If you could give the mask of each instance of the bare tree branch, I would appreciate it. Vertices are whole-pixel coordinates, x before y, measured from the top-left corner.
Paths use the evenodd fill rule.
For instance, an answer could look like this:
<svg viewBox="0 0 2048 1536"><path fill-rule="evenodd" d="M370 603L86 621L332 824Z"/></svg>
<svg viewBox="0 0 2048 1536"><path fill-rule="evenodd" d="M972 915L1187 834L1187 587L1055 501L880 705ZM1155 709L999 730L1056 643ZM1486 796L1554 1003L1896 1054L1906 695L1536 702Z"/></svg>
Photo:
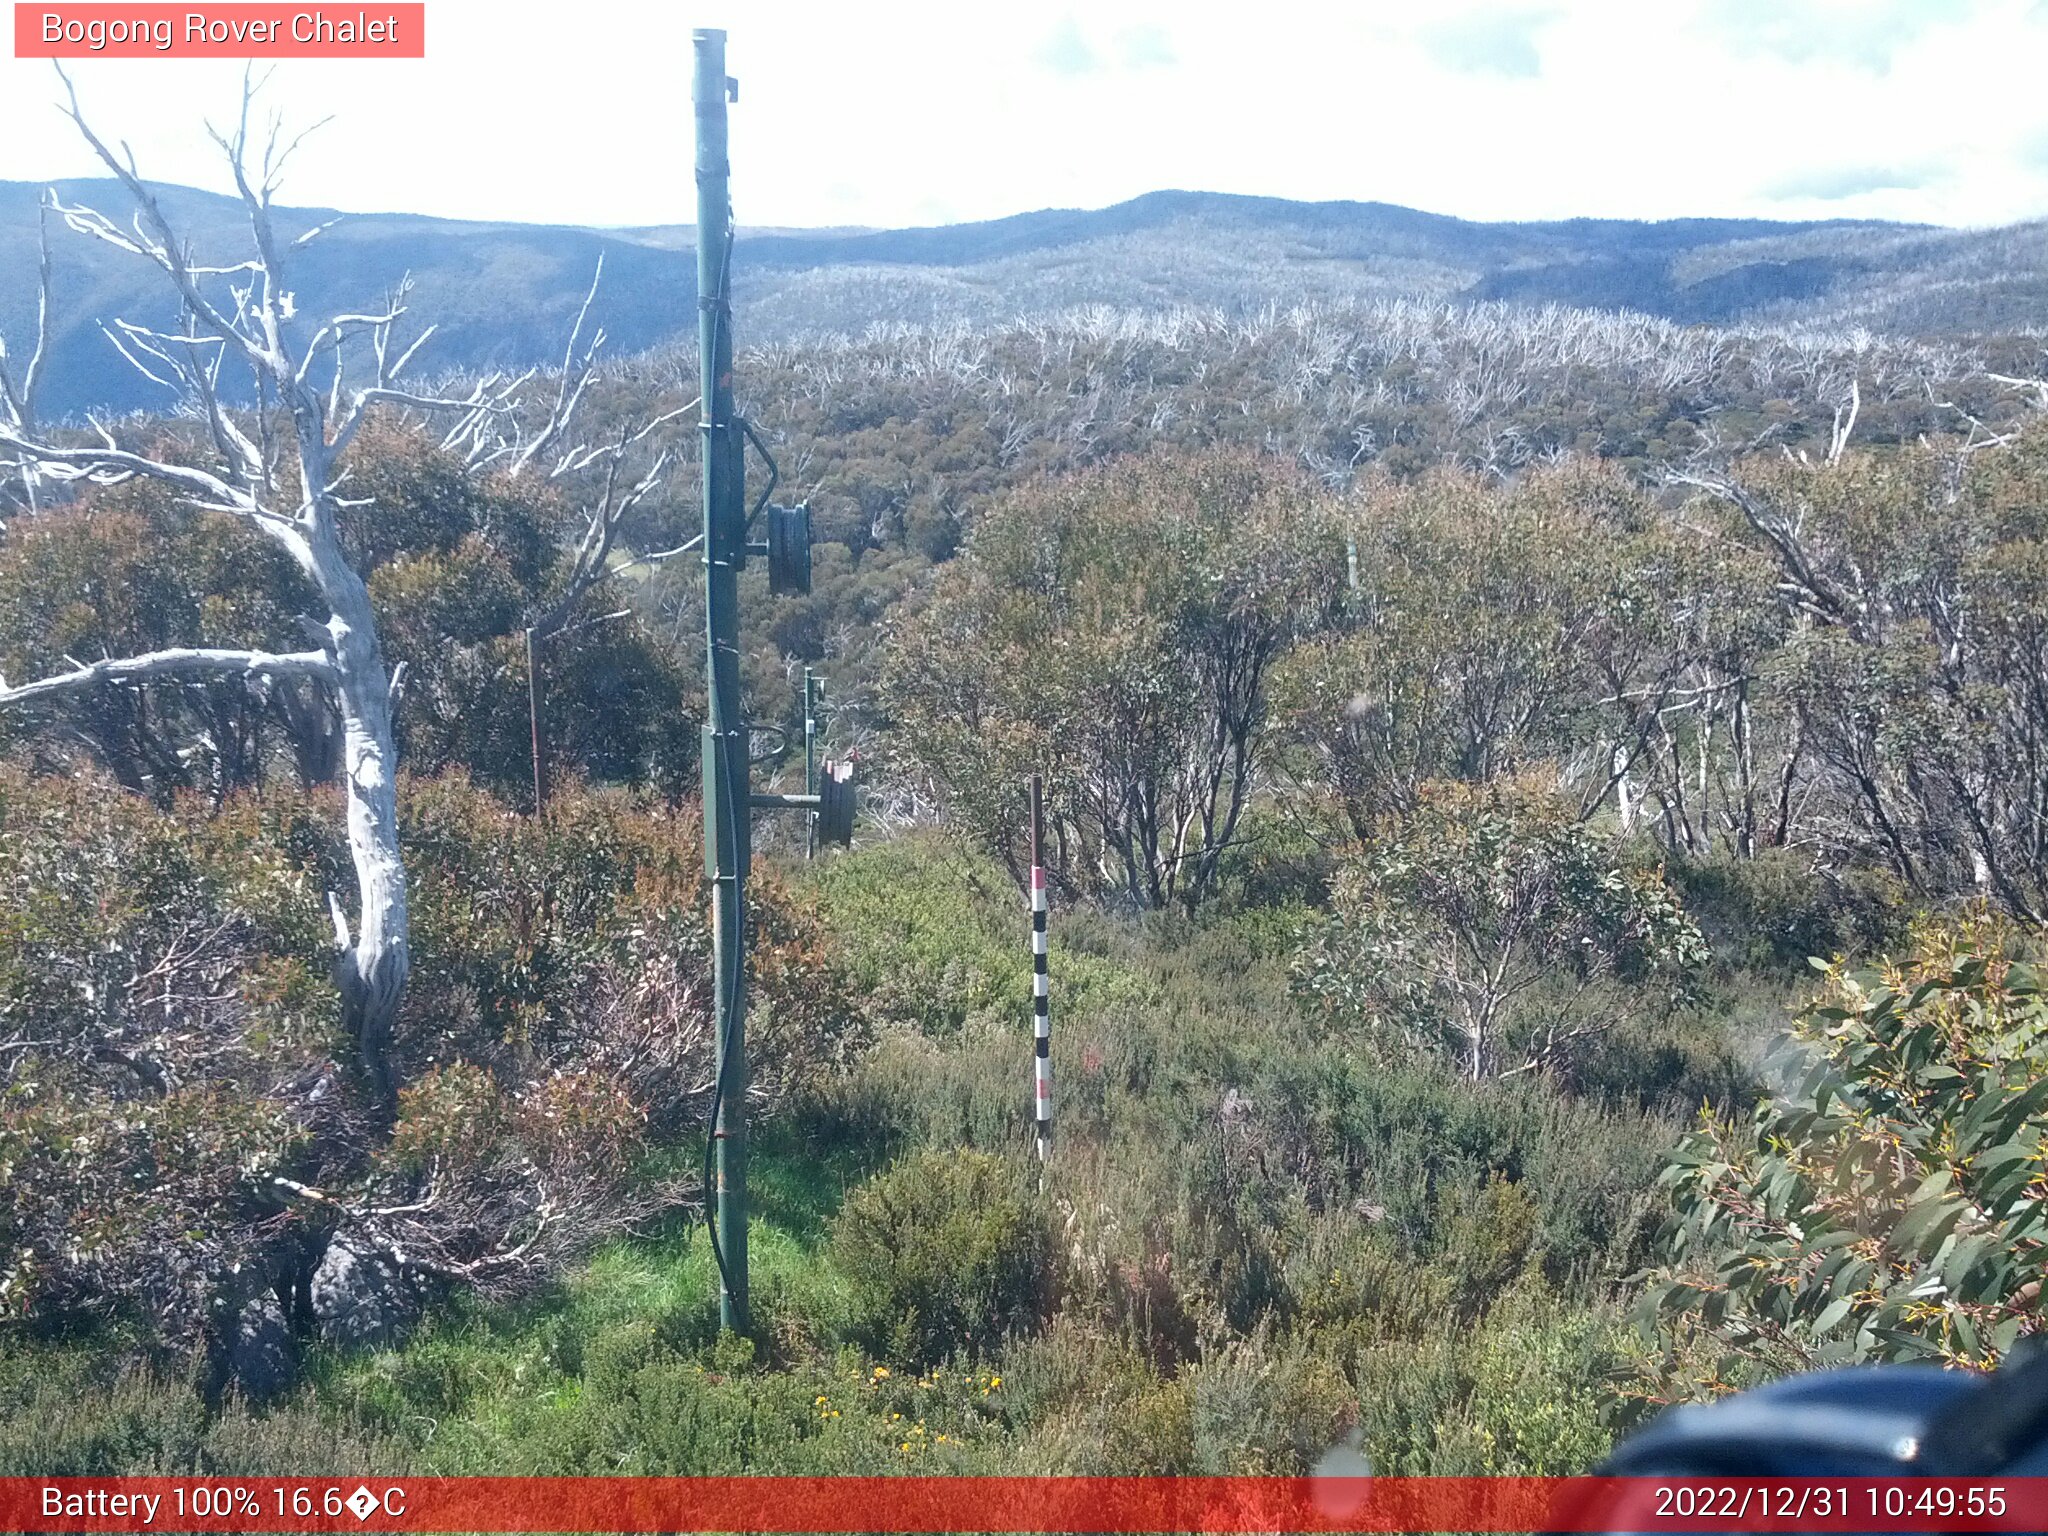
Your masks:
<svg viewBox="0 0 2048 1536"><path fill-rule="evenodd" d="M561 594L533 625L535 639L544 639L561 629L584 594L613 574L608 563L620 521L658 486L671 456L667 451L660 453L639 481L621 495L617 489L621 459L627 443L627 434L622 430L617 450L611 457L600 499L592 510L572 562L570 576Z"/></svg>
<svg viewBox="0 0 2048 1536"><path fill-rule="evenodd" d="M602 277L603 259L600 254L591 282L577 314L565 350L555 403L540 431L526 447L515 454L509 473L517 475L551 446L567 428L595 371L595 359L606 337L600 327L578 357L578 344Z"/></svg>
<svg viewBox="0 0 2048 1536"><path fill-rule="evenodd" d="M266 343L249 335L202 292L197 277L153 192L137 173L131 154L125 162L114 155L86 121L72 80L59 64L56 69L67 93L64 111L98 157L118 178L137 206L136 237L130 240L94 209L58 205L57 210L72 228L153 260L171 279L186 305L208 325L233 340L254 367L277 378L285 375L284 360L271 335ZM237 184L247 186L238 169ZM245 110L249 91L245 85Z"/></svg>
<svg viewBox="0 0 2048 1536"><path fill-rule="evenodd" d="M30 356L19 380L12 376L5 339L0 337L0 408L17 431L34 432L37 422L39 393L48 354L52 268L47 222L55 203L55 192L46 190L38 205L38 290L36 332ZM38 501L38 477L32 463L25 460L19 464L23 503L30 512L36 511Z"/></svg>
<svg viewBox="0 0 2048 1536"><path fill-rule="evenodd" d="M18 383L12 376L4 339L0 339L0 397L16 426L27 427L36 420L39 390L48 352L50 299L52 283L52 265L48 235L48 216L54 205L54 192L46 192L38 204L38 293L36 335L29 359Z"/></svg>
<svg viewBox="0 0 2048 1536"><path fill-rule="evenodd" d="M285 535L304 533L298 518L264 507L252 493L208 471L155 459L116 447L101 427L102 444L79 447L64 447L33 440L0 425L0 448L32 457L51 479L113 483L139 476L163 480L184 490L199 505L249 518L289 544L303 565L308 558L302 538L295 542Z"/></svg>
<svg viewBox="0 0 2048 1536"><path fill-rule="evenodd" d="M1988 379L2023 391L2031 395L2035 406L2040 409L2048 410L2048 380L2017 377L1986 371L1983 376Z"/></svg>
<svg viewBox="0 0 2048 1536"><path fill-rule="evenodd" d="M172 678L297 676L334 684L339 676L331 657L325 652L280 653L206 648L163 650L134 657L103 660L17 687L8 687L0 677L0 707L80 692L105 683L134 683Z"/></svg>
<svg viewBox="0 0 2048 1536"><path fill-rule="evenodd" d="M1739 479L1724 471L1705 468L1667 469L1665 479L1668 484L1699 489L1738 508L1754 529L1772 545L1791 579L1828 618L1845 619L1860 610L1860 601L1821 570L1806 550L1794 520L1764 500Z"/></svg>

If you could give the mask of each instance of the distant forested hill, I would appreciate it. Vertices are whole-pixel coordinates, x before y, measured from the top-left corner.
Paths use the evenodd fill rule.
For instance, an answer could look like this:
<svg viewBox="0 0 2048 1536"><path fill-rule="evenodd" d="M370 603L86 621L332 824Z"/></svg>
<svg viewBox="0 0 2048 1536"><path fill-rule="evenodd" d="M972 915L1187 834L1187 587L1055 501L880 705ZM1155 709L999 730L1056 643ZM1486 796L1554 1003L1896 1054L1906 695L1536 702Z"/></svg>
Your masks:
<svg viewBox="0 0 2048 1536"><path fill-rule="evenodd" d="M1206 193L1157 192L1104 210L1046 210L980 223L898 231L743 232L736 281L744 337L767 342L826 332L857 334L876 321L1001 323L1098 304L1150 312L1191 306L1233 313L1310 300L1489 300L1641 311L1684 323L1851 326L1918 335L2028 329L2048 316L2048 223L1971 232L1863 222L1791 223L1714 219L1483 224L1378 203L1310 203ZM299 320L373 303L410 272L414 315L439 324L431 366L451 370L552 361L600 254L608 274L598 312L619 354L669 338L692 323L693 275L689 227L611 231L372 214L348 216L293 259ZM119 361L98 326L115 316L164 321L161 285L134 259L56 227L53 358L44 408L60 417L90 408L148 409L168 402ZM0 182L0 333L22 352L33 328L37 184ZM204 258L238 257L247 226L233 200L185 188L161 188L165 209ZM105 181L62 183L60 193L126 219L119 187ZM283 215L283 225L309 228L337 215L309 208Z"/></svg>

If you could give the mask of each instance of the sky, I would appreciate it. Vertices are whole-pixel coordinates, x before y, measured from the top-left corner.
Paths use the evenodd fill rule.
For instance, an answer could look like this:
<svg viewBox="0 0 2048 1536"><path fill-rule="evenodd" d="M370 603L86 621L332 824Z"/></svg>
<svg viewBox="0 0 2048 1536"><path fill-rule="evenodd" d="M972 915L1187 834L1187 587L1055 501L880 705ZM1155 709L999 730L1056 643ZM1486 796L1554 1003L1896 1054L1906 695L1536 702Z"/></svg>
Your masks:
<svg viewBox="0 0 2048 1536"><path fill-rule="evenodd" d="M1880 218L1980 226L2048 216L2047 0L1267 0L1229 5L1202 0L948 0L428 0L425 60L280 62L264 98L296 126L333 117L297 154L280 200L297 205L608 226L689 222L692 212L689 80L692 26L728 29L728 67L742 85L731 119L735 212L744 226L898 226L961 222L1045 207L1097 207L1160 188L1390 202L1477 219L1716 216ZM74 67L87 113L106 139L127 139L149 178L226 189L203 124L233 111L240 65L178 58L82 61ZM54 106L57 85L47 61L0 58L0 180L92 175L96 168Z"/></svg>

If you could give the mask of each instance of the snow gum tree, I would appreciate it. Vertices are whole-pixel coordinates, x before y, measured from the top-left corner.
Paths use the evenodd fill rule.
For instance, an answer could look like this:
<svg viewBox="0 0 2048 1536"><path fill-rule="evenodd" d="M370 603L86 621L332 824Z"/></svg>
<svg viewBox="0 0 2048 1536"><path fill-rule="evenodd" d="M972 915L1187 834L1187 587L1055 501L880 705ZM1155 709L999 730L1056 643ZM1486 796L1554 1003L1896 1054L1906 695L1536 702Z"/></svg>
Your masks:
<svg viewBox="0 0 2048 1536"><path fill-rule="evenodd" d="M490 379L459 400L412 392L398 382L432 328L401 348L394 344L406 287L380 310L295 324L293 296L285 281L286 257L322 232L319 226L286 243L277 232L271 199L297 140L284 141L277 124L252 138L253 85L245 87L234 131L216 135L249 218L251 253L227 265L201 265L173 227L127 150L117 154L89 125L67 77L67 115L134 203L127 226L92 208L52 199L52 209L69 228L156 265L175 295L182 318L173 330L116 319L105 332L135 368L175 392L204 435L197 455L135 451L97 422L89 441L69 443L38 429L25 399L0 416L0 448L26 486L141 479L169 482L191 505L238 518L286 552L324 608L299 620L309 643L296 651L189 647L94 660L34 680L0 684L0 707L152 680L236 677L268 685L297 679L319 684L334 698L341 723L348 841L355 875L353 913L338 894L330 894L345 1015L366 1072L383 1097L391 1097L388 1043L409 973L406 883L399 855L393 736L393 690L365 580L344 553L344 456L366 419L381 407L487 415L508 407ZM257 405L250 413L233 411L223 394L245 374Z"/></svg>

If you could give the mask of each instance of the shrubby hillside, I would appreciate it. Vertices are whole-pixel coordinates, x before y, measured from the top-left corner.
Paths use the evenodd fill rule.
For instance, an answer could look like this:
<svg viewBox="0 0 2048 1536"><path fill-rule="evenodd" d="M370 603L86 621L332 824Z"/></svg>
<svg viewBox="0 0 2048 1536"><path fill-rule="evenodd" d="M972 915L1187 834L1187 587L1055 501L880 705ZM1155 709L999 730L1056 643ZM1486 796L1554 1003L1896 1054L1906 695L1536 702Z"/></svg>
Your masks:
<svg viewBox="0 0 2048 1536"><path fill-rule="evenodd" d="M708 1007L696 823L652 760L602 754L560 785L546 821L449 764L402 787L418 978L396 1032L397 1116L366 1096L322 971L321 895L338 862L334 803L280 737L256 733L254 778L161 783L148 761L207 762L210 715L172 688L106 694L161 743L78 730L92 715L10 716L0 1008L7 1026L8 1308L0 1460L19 1470L324 1466L454 1471L1290 1471L1353 1432L1386 1471L1576 1471L1654 1404L1816 1360L1924 1354L1982 1363L2025 1332L2032 1120L2033 781L1998 770L2034 738L2040 430L1963 457L1955 440L1848 452L1834 465L1764 455L1678 497L1582 461L1498 481L1455 470L1332 484L1256 448L1158 448L984 496L960 546L877 617L873 690L836 730L866 732L876 760L871 819L853 853L763 869L754 966L763 1135L754 1334L721 1337L696 1197ZM1059 1131L1042 1181L1027 1153L1028 959L1015 884L1020 774L1036 768L1053 788ZM1899 1129L1915 1181L1796 1139L1876 1136L1855 1113L1824 1132L1759 1083L1894 1081L1832 1018L1897 1052L1902 1008L1937 1053ZM113 494L16 522L0 561L8 581L46 580L45 542L101 539L152 515ZM433 614L471 579L424 553L406 585ZM434 454L377 441L394 507ZM503 706L437 689L453 743ZM1965 1143L1948 1129L1980 1093L2006 1104ZM582 690L596 742L634 715ZM1929 643L1953 611L1977 616L1961 642ZM1923 1303L1934 1274L1959 1305Z"/></svg>
<svg viewBox="0 0 2048 1536"><path fill-rule="evenodd" d="M377 423L330 437L320 401L250 410L194 386L194 410L121 423L137 463L65 426L7 418L0 596L0 1472L1299 1472L1354 1439L1382 1472L1575 1473L1656 1406L1843 1359L1993 1364L2035 1330L2043 1199L2041 924L2048 911L2048 436L2031 337L1688 325L1652 315L1349 289L1290 304L1108 307L763 340L741 352L742 405L818 530L812 593L771 600L758 562L744 575L743 669L762 782L793 785L800 668L826 674L825 751L860 758L865 812L854 848L807 861L788 821L762 832L750 908L757 1191L753 1327L721 1334L703 1216L712 982L695 783L703 647L698 568L675 553L695 521L694 357L668 343L493 397L461 370ZM1288 211L1195 201L1122 210L1108 261L1130 274L1173 219L1282 220L1331 261L1541 272L1816 304L1747 270L1880 247L1998 305L1939 232L1573 227L1471 232L1396 210ZM1085 214L961 232L833 237L862 264L817 267L759 237L764 284L1047 262L1085 237ZM366 784L389 790L408 967L381 1032L352 1015L348 883L365 861ZM1032 1159L1022 785L1046 778L1059 1119L1049 1163Z"/></svg>

